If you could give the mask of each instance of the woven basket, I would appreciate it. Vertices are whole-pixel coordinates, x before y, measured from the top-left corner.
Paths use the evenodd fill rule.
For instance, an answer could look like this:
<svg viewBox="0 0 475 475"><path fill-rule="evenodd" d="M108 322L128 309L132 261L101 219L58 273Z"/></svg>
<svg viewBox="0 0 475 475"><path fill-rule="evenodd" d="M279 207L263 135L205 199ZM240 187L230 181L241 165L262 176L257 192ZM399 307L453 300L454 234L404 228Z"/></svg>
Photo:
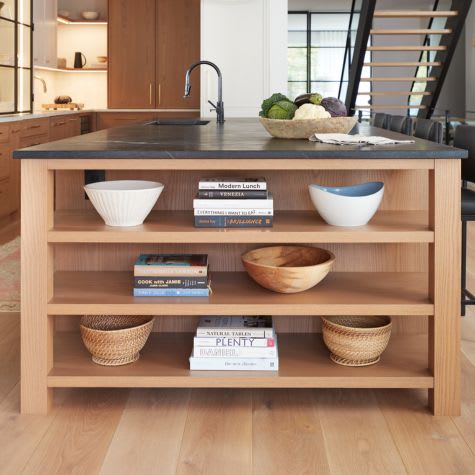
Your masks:
<svg viewBox="0 0 475 475"><path fill-rule="evenodd" d="M91 354L93 362L101 365L110 366L116 366L128 364L138 360L140 355L139 352L144 346L151 332L153 325L153 317L122 316L118 316L87 315L82 317L80 327L81 334L84 344Z"/></svg>
<svg viewBox="0 0 475 475"><path fill-rule="evenodd" d="M392 325L390 316L337 316L335 317L322 317L323 327L323 338L326 345L331 353L330 358L336 363L347 366L366 366L374 364L380 360L380 356L386 348L389 341Z"/></svg>

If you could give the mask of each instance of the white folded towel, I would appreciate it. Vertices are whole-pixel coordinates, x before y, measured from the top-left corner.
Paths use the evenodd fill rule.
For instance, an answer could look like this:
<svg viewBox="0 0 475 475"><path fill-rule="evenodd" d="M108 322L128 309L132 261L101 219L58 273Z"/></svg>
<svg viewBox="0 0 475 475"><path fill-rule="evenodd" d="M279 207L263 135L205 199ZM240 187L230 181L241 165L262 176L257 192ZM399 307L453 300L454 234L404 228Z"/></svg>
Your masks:
<svg viewBox="0 0 475 475"><path fill-rule="evenodd" d="M414 143L414 140L399 140L378 136L372 136L356 135L333 133L316 133L309 138L310 141L339 145L359 145L363 144L376 145L405 144Z"/></svg>

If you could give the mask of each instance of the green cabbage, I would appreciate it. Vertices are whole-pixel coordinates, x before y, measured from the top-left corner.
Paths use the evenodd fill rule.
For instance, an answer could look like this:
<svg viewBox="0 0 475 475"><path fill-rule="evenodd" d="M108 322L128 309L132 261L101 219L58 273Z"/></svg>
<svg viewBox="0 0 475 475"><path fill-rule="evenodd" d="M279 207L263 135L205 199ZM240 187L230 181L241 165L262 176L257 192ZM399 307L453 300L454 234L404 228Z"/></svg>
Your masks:
<svg viewBox="0 0 475 475"><path fill-rule="evenodd" d="M297 106L293 103L287 100L281 100L273 105L268 112L268 118L270 119L291 120L294 116L297 109Z"/></svg>
<svg viewBox="0 0 475 475"><path fill-rule="evenodd" d="M273 105L280 101L289 101L289 100L285 95L278 93L274 93L272 96L262 102L261 109L262 109L260 114L259 115L263 117L268 117L268 114Z"/></svg>

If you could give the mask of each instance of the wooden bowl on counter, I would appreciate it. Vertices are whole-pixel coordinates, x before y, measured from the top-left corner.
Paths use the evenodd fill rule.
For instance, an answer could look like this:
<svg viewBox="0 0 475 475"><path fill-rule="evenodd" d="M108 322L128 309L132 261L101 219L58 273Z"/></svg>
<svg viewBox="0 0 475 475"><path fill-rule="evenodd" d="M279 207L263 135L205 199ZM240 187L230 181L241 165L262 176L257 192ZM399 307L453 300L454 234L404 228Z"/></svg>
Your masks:
<svg viewBox="0 0 475 475"><path fill-rule="evenodd" d="M276 138L291 139L307 139L316 133L341 133L346 134L350 132L357 123L357 117L334 117L322 119L296 120L278 120L259 117L260 121L269 134Z"/></svg>
<svg viewBox="0 0 475 475"><path fill-rule="evenodd" d="M320 248L304 246L273 246L252 250L242 255L242 261L250 277L262 286L270 290L281 293L295 293L304 291L313 287L323 280L330 271L336 257L330 252Z"/></svg>

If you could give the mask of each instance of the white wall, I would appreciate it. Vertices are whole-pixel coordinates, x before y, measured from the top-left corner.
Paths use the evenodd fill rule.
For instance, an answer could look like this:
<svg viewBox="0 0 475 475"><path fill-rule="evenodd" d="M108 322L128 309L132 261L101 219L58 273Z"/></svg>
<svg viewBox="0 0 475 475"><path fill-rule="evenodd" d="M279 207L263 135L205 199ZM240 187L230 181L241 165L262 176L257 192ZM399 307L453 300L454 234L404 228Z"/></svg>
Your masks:
<svg viewBox="0 0 475 475"><path fill-rule="evenodd" d="M223 73L223 97L226 117L244 117L257 116L263 99L275 92L287 92L287 0L202 0L201 17L201 59L215 62ZM203 116L211 116L215 113L209 111L208 99L216 101L217 91L215 71L204 65L201 74L201 112Z"/></svg>

